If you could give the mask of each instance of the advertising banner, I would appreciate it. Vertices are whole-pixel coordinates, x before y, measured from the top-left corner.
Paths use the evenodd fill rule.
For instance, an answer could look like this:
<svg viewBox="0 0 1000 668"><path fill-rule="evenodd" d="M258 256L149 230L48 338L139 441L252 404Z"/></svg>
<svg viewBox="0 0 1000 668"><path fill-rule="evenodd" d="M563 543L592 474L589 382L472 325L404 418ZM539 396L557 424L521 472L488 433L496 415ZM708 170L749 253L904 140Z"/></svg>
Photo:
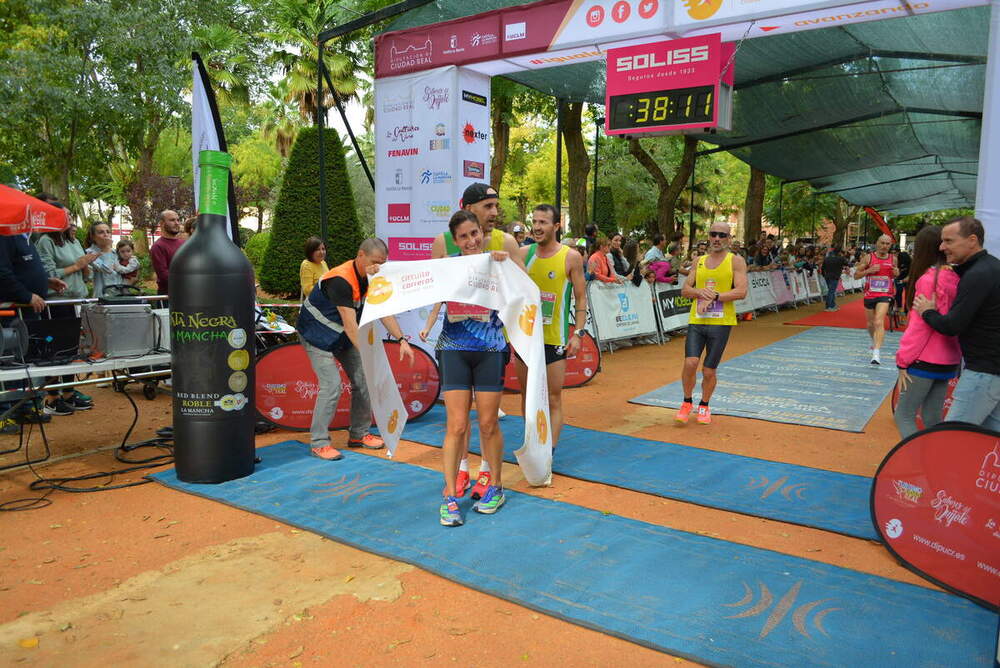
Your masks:
<svg viewBox="0 0 1000 668"><path fill-rule="evenodd" d="M589 333L585 333L581 340L580 350L577 354L566 358L565 372L563 384L563 388L572 388L582 386L591 380L600 371L601 354L596 341ZM505 368L504 389L515 392L521 392L521 386L515 371L515 359L513 355Z"/></svg>
<svg viewBox="0 0 1000 668"><path fill-rule="evenodd" d="M607 55L607 78L605 104L607 109L605 130L608 135L627 134L639 128L644 132L671 131L700 128L712 128L720 125L720 81L732 85L733 67L721 71L733 53L733 44L722 44L718 33L682 39L659 41L608 50ZM629 6L624 1L615 6Z"/></svg>
<svg viewBox="0 0 1000 668"><path fill-rule="evenodd" d="M783 305L794 301L794 297L791 286L791 279L788 271L778 270L770 271L772 291L777 305Z"/></svg>
<svg viewBox="0 0 1000 668"><path fill-rule="evenodd" d="M268 349L257 359L255 405L259 417L281 428L302 431L310 429L319 384L307 355L300 343L288 343ZM412 366L405 360L399 360L399 343L383 342L409 419L420 417L432 407L439 394L440 382L436 363L429 354L421 350L415 350L416 356ZM349 380L341 367L342 393L330 429L348 428L350 424L351 389Z"/></svg>
<svg viewBox="0 0 1000 668"><path fill-rule="evenodd" d="M770 272L748 272L748 296L752 305L754 310L769 308L775 307L775 297L771 285L771 279Z"/></svg>
<svg viewBox="0 0 1000 668"><path fill-rule="evenodd" d="M872 520L888 550L908 567L930 580L965 596L994 611L1000 610L1000 433L961 423L944 423L905 439L886 456L876 473L871 495Z"/></svg>
<svg viewBox="0 0 1000 668"><path fill-rule="evenodd" d="M619 339L658 334L656 316L649 288L645 285L635 286L630 281L620 284L591 281L587 285L589 309L591 313L599 342L613 341Z"/></svg>
<svg viewBox="0 0 1000 668"><path fill-rule="evenodd" d="M376 88L376 234L388 243L390 260L430 259L433 238L446 230L450 215L458 209L461 194L470 183L488 179L489 151L489 77L452 67L447 67L420 73L378 80Z"/></svg>
<svg viewBox="0 0 1000 668"><path fill-rule="evenodd" d="M381 342L375 346L374 325L377 319L445 301L453 301L497 310L500 318L505 324L510 345L528 367L528 386L525 393L526 415L534 417L526 420L523 446L514 452L529 485L546 485L551 483L551 436L541 319L540 293L535 283L510 260L497 262L488 253L423 261L386 263L370 281L367 299L360 323L359 346L376 421L389 453L393 454L406 424L405 407Z"/></svg>
<svg viewBox="0 0 1000 668"><path fill-rule="evenodd" d="M791 279L792 291L796 302L808 301L808 292L804 272L799 270L788 273Z"/></svg>
<svg viewBox="0 0 1000 668"><path fill-rule="evenodd" d="M807 291L809 298L817 298L821 296L820 284L818 272L814 271L806 271L804 273L807 287Z"/></svg>
<svg viewBox="0 0 1000 668"><path fill-rule="evenodd" d="M691 304L691 300L681 296L681 286L664 283L654 283L653 287L655 303L661 326L661 332L671 332L686 327L688 324Z"/></svg>

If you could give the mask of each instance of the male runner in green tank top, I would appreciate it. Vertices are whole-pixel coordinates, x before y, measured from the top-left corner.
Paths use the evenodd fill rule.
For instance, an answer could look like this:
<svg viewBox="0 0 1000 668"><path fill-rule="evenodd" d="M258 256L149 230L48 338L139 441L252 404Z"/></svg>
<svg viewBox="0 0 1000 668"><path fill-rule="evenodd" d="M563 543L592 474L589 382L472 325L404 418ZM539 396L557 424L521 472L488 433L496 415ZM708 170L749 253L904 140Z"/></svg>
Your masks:
<svg viewBox="0 0 1000 668"><path fill-rule="evenodd" d="M558 443L563 420L561 396L565 374L566 358L578 354L586 322L587 302L586 286L581 255L558 241L560 222L556 208L547 204L539 204L532 212L532 235L537 243L519 248L528 274L540 289L544 337L546 370L553 450ZM515 357L515 367L522 389L527 385L527 367L520 358ZM575 306L572 313L575 332L570 336L571 303L571 288ZM522 390L522 410L523 414L525 394Z"/></svg>

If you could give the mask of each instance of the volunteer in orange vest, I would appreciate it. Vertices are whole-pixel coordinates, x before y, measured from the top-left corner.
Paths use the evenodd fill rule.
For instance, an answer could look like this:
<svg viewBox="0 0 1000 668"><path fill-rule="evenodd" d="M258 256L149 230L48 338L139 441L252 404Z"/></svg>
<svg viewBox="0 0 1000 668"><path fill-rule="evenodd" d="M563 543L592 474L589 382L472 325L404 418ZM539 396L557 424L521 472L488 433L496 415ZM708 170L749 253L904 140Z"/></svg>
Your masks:
<svg viewBox="0 0 1000 668"><path fill-rule="evenodd" d="M387 259L387 245L379 238L369 238L362 243L355 258L337 266L325 273L302 305L297 325L301 341L319 381L319 390L314 408L310 432L312 454L323 459L338 460L343 455L331 445L329 426L334 416L341 393L342 383L337 361L341 364L351 383L351 423L346 446L379 449L385 446L383 440L369 432L372 421L370 399L357 345L358 325L366 298L376 298L380 291L379 278L369 279ZM400 342L400 359L407 357L413 364L414 354L393 316L380 319L390 335Z"/></svg>
<svg viewBox="0 0 1000 668"><path fill-rule="evenodd" d="M880 350L885 334L885 318L895 295L895 279L899 274L897 260L890 252L893 241L889 235L882 235L877 239L875 252L868 255L856 266L855 279L865 278L863 298L868 333L872 340L871 353L871 364L880 365Z"/></svg>
<svg viewBox="0 0 1000 668"><path fill-rule="evenodd" d="M737 324L734 302L745 297L747 293L747 268L744 258L729 251L730 229L728 223L716 222L710 227L708 253L700 257L690 270L681 291L682 296L692 300L689 323L685 340L685 360L682 374L683 402L674 420L686 424L693 409L693 394L699 362L703 352L705 356L702 366L702 393L697 412L697 423L708 425L711 421L709 403L717 382L716 371L733 327Z"/></svg>

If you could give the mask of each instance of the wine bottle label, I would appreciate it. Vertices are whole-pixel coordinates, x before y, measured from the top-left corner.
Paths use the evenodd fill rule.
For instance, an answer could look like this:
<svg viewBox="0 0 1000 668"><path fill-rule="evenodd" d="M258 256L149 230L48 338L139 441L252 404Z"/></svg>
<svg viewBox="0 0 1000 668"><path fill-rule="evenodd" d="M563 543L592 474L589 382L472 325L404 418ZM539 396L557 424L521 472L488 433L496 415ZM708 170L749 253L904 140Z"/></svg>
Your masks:
<svg viewBox="0 0 1000 668"><path fill-rule="evenodd" d="M199 197L199 213L224 215L228 214L228 183L229 169L232 158L226 153L217 151L203 150L199 155L200 178Z"/></svg>
<svg viewBox="0 0 1000 668"><path fill-rule="evenodd" d="M236 310L230 307L207 307L194 311L175 309L171 310L171 341L174 358L174 373L173 392L175 399L175 408L181 416L199 417L228 416L252 410L249 371L252 365L252 337Z"/></svg>

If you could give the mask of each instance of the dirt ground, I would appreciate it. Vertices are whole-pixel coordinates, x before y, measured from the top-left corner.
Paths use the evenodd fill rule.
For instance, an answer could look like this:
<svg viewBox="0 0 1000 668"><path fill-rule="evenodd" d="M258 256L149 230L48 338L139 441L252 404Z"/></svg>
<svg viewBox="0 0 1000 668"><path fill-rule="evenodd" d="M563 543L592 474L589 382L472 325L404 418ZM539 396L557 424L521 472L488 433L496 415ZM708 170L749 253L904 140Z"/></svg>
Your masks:
<svg viewBox="0 0 1000 668"><path fill-rule="evenodd" d="M268 519L151 484L87 494L51 493L50 505L36 510L0 513L0 665L105 665L233 666L494 664L651 666L686 662L468 589L405 564L374 556ZM898 438L886 400L863 434L718 416L711 426L674 427L671 410L627 404L628 398L679 378L683 338L661 346L642 346L604 355L602 372L587 386L563 393L568 424L860 475L871 475ZM883 548L871 542L556 476L552 488L531 489L512 466L503 476L512 489L650 522L924 586L932 586L896 564ZM35 469L43 476L69 476L117 468L111 448L120 442L133 416L125 396L101 387L94 390L95 410L53 420L47 429L53 459ZM822 309L818 304L741 323L729 342L729 358L803 331L784 322ZM145 439L170 421L170 397L164 394L149 402L131 385L141 416L130 441ZM0 503L41 494L27 489L35 474L23 467L0 474ZM405 462L440 470L440 450L404 441L397 454ZM285 431L259 436L259 447L302 435ZM24 461L24 450L0 456L0 466ZM520 412L517 394L503 399L506 412ZM33 457L42 451L37 428L28 444ZM1 436L0 449L17 447L17 436ZM131 473L97 485L137 479L142 473ZM434 506L428 506L428 522L434 521Z"/></svg>

